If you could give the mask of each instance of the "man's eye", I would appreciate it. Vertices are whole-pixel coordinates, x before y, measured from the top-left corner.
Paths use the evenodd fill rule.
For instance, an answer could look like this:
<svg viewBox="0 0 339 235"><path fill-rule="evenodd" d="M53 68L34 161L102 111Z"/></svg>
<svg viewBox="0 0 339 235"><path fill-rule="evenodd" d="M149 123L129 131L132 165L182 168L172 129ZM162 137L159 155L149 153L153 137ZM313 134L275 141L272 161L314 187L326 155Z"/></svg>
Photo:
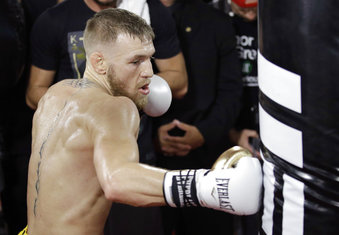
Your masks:
<svg viewBox="0 0 339 235"><path fill-rule="evenodd" d="M139 64L140 62L140 60L136 60L136 61L131 62L134 64Z"/></svg>

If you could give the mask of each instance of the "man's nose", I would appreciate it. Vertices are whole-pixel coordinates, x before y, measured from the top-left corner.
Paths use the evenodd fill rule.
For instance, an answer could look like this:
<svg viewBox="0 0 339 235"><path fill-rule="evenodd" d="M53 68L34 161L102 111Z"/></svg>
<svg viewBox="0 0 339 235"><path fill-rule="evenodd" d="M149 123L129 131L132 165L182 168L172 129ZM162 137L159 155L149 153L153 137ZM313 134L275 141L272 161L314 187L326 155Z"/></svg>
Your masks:
<svg viewBox="0 0 339 235"><path fill-rule="evenodd" d="M145 77L147 78L152 77L154 73L153 72L152 64L150 60L148 60L143 63L145 63L143 67L143 70L141 75L143 76L141 77Z"/></svg>

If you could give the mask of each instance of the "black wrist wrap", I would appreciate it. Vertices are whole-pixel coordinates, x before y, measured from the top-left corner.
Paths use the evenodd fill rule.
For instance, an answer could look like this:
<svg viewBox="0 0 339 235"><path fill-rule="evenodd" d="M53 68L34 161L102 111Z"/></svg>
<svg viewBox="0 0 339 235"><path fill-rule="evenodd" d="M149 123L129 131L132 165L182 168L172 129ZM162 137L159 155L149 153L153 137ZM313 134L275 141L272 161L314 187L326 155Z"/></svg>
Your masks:
<svg viewBox="0 0 339 235"><path fill-rule="evenodd" d="M196 184L196 171L198 170L181 170L177 175L173 175L172 180L172 189L173 201L177 207L190 207L195 206L193 207L200 206L200 205L199 201L197 197Z"/></svg>

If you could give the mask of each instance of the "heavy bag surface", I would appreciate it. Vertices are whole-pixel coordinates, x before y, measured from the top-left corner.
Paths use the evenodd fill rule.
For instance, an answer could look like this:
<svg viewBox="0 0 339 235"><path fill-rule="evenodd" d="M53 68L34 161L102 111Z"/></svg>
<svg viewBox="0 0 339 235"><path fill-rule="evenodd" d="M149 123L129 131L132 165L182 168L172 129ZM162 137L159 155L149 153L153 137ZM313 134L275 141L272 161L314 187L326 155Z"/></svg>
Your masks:
<svg viewBox="0 0 339 235"><path fill-rule="evenodd" d="M259 102L260 135L262 142L262 153L264 160L264 212L262 218L262 234L289 234L293 235L306 234L339 234L338 218L339 214L339 13L339 1L333 0L324 1L312 0L305 1L299 0L259 0L259 52L258 56Z"/></svg>

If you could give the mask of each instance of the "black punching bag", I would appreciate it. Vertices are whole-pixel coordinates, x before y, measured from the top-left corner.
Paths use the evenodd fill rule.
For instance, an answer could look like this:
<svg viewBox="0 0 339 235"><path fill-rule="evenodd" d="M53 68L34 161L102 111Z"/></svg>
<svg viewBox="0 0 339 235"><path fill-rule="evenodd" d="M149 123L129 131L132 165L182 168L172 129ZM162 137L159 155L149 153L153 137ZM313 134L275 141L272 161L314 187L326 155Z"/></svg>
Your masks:
<svg viewBox="0 0 339 235"><path fill-rule="evenodd" d="M21 4L19 0L1 0L0 3L0 93L4 92L15 85L22 74L26 60L26 46L27 48L24 14Z"/></svg>
<svg viewBox="0 0 339 235"><path fill-rule="evenodd" d="M262 142L261 151L264 162L264 208L262 218L262 234L280 234L293 235L310 234L319 235L339 234L339 12L339 0L259 0L259 44L258 63L260 135Z"/></svg>

